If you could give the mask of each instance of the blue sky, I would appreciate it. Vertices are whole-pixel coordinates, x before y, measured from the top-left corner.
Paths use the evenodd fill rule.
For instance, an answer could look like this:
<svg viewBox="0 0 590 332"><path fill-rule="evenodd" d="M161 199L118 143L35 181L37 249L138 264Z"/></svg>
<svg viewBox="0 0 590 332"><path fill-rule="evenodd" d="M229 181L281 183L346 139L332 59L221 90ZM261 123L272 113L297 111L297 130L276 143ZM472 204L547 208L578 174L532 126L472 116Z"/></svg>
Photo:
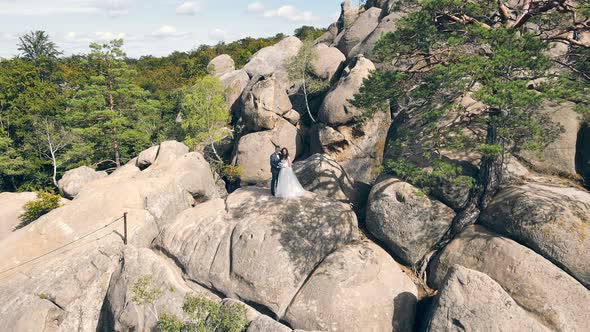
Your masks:
<svg viewBox="0 0 590 332"><path fill-rule="evenodd" d="M125 50L129 56L153 55L158 56L166 55L175 50L187 51L201 44L214 44L220 41L231 41L248 36L259 37L271 36L280 32L291 34L294 29L302 25L310 25L326 27L338 17L340 0L289 0L285 1L271 0L196 0L189 1L178 0L0 0L0 57L8 58L18 53L16 45L18 36L32 30L46 30L65 54L88 52L88 44L93 41L100 42L119 37L125 39Z"/></svg>

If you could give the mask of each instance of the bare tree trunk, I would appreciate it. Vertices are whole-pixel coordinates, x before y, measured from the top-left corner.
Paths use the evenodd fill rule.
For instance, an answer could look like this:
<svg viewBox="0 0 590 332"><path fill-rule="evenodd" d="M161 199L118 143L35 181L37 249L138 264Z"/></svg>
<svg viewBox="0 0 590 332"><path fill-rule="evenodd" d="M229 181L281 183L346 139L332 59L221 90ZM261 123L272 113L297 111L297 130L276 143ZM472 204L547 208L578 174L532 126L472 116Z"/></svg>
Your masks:
<svg viewBox="0 0 590 332"><path fill-rule="evenodd" d="M312 116L308 100L307 88L307 84L306 73L305 73L307 66L307 54L306 54L304 59L303 72L302 70L303 84L303 88L304 96L307 112L309 116L314 123L316 123L316 119Z"/></svg>
<svg viewBox="0 0 590 332"><path fill-rule="evenodd" d="M223 162L222 158L221 158L216 150L215 145L214 147L214 142L211 142L211 147L213 152L215 156L218 161L218 162L223 163Z"/></svg>
<svg viewBox="0 0 590 332"><path fill-rule="evenodd" d="M50 133L48 120L45 117L45 127L46 137L50 154L50 157L52 161L53 170L52 177L53 184L58 188L58 184L56 179L57 171L57 162L55 154L56 150L54 149L53 144Z"/></svg>

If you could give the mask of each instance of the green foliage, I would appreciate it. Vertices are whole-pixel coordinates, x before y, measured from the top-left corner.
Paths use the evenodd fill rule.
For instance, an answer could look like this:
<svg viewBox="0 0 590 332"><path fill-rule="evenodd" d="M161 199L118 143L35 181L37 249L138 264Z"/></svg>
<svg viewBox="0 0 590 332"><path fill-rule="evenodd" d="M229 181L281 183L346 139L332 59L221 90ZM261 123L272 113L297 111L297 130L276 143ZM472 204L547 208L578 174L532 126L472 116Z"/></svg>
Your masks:
<svg viewBox="0 0 590 332"><path fill-rule="evenodd" d="M283 39L286 35L280 34L267 38L246 38L230 43L222 43L212 46L202 45L189 52L175 52L165 57L148 56L132 59L125 57L123 40L115 40L102 44L91 44L88 54L61 57L58 48L45 32L33 32L21 37L19 44L23 56L10 59L0 59L0 191L27 191L53 188L53 163L44 140L45 120L49 121L51 136L60 141L65 137L68 144L57 153L56 179L67 170L83 165L98 165L98 169L112 169L115 165L114 160L117 153L122 162L134 157L145 148L168 139L183 141L187 134L176 120L183 109L184 92L192 87L207 74L206 68L210 60L221 54L229 54L241 68L254 53ZM303 27L301 31L313 31ZM189 132L193 140L195 132Z"/></svg>
<svg viewBox="0 0 590 332"><path fill-rule="evenodd" d="M151 305L155 303L163 294L162 290L154 284L152 275L145 275L140 277L136 280L132 286L131 290L132 294L132 300L135 304L140 306Z"/></svg>
<svg viewBox="0 0 590 332"><path fill-rule="evenodd" d="M184 322L181 319L174 315L165 313L160 316L158 323L158 327L161 332L177 332L186 331Z"/></svg>
<svg viewBox="0 0 590 332"><path fill-rule="evenodd" d="M294 32L294 36L298 38L303 41L304 40L315 40L323 35L327 30L327 29L320 28L316 28L312 26L303 26L299 28L297 28Z"/></svg>
<svg viewBox="0 0 590 332"><path fill-rule="evenodd" d="M222 161L215 149L215 144L225 138L232 135L232 131L228 126L230 116L225 98L226 90L216 77L212 76L206 76L201 78L191 87L184 90L181 105L183 117L181 125L186 133L185 143L190 147L196 149L201 145L205 145L210 146L216 155L218 161Z"/></svg>
<svg viewBox="0 0 590 332"><path fill-rule="evenodd" d="M39 191L37 195L36 199L25 203L24 208L24 212L19 216L20 222L14 229L19 229L26 226L51 211L59 207L60 205L61 196L49 192Z"/></svg>
<svg viewBox="0 0 590 332"><path fill-rule="evenodd" d="M246 309L243 305L235 304L224 306L217 302L204 297L200 295L196 295L187 294L182 307L184 313L188 316L188 320L183 321L175 315L163 314L158 321L158 325L162 332L239 332L244 330L248 322L246 316Z"/></svg>
<svg viewBox="0 0 590 332"><path fill-rule="evenodd" d="M209 332L238 332L243 330L247 324L246 313L246 308L241 305L235 304L227 306L223 306L217 302L198 295L187 295L183 305L183 310L189 317L189 321L185 323L188 331Z"/></svg>
<svg viewBox="0 0 590 332"><path fill-rule="evenodd" d="M303 41L303 44L297 55L287 60L287 64L286 64L289 81L296 85L301 85L300 91L304 99L307 113L311 120L315 122L309 106L309 100L313 95L325 91L329 86L329 81L320 77L315 76L312 65L313 61L317 58L317 54L313 51L314 39L308 39Z"/></svg>
<svg viewBox="0 0 590 332"><path fill-rule="evenodd" d="M32 31L27 34L19 37L18 49L26 59L33 60L39 60L51 58L55 59L61 54L54 42L52 42L46 32L42 31Z"/></svg>
<svg viewBox="0 0 590 332"><path fill-rule="evenodd" d="M223 164L221 168L221 176L225 177L228 181L232 182L237 180L241 177L243 173L243 169L239 166L237 166L229 164Z"/></svg>
<svg viewBox="0 0 590 332"><path fill-rule="evenodd" d="M462 173L446 163L442 156L449 151L470 149L481 152L482 157L499 157L504 153L516 153L524 149L541 151L564 130L539 111L540 104L550 95L529 88L531 80L550 76L549 69L552 64L546 53L549 44L535 35L498 24L490 13L497 8L497 3L488 1L425 0L413 3L417 10L400 21L396 31L383 35L376 45L375 52L381 60L394 66L373 72L354 99L353 104L367 111L362 120L388 105L396 108L412 130L398 130L392 149L395 161L389 166L392 171L426 187L439 179L460 179ZM483 104L479 110L473 112L459 102L468 96ZM557 80L546 80L548 86L561 85ZM432 171L423 171L425 160ZM414 161L417 154L422 161L418 164Z"/></svg>

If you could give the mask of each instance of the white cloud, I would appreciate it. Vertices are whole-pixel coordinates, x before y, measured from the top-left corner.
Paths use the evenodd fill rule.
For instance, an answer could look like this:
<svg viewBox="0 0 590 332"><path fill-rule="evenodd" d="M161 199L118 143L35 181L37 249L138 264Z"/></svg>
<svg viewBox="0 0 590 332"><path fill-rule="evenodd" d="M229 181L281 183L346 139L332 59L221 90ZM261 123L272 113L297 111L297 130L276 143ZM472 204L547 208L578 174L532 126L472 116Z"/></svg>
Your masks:
<svg viewBox="0 0 590 332"><path fill-rule="evenodd" d="M155 31L151 34L151 37L160 39L169 38L176 38L186 36L190 33L184 32L178 32L176 27L169 25L162 25Z"/></svg>
<svg viewBox="0 0 590 332"><path fill-rule="evenodd" d="M118 32L100 31L92 33L80 33L71 31L66 33L63 38L63 41L70 44L82 44L86 45L92 42L106 42L115 39L120 39L129 40L134 38L123 32Z"/></svg>
<svg viewBox="0 0 590 332"><path fill-rule="evenodd" d="M221 41L225 42L232 38L231 37L230 35L227 31L217 28L215 29L210 31L209 34L210 39L211 39L217 42Z"/></svg>
<svg viewBox="0 0 590 332"><path fill-rule="evenodd" d="M7 33L1 33L0 36L0 40L4 40L8 41L13 40L17 40L18 38L18 36L13 34Z"/></svg>
<svg viewBox="0 0 590 332"><path fill-rule="evenodd" d="M305 22L318 20L319 18L310 11L302 11L298 9L291 5L285 5L276 9L268 10L264 11L263 16L267 18L283 18L292 21L300 22L303 21Z"/></svg>
<svg viewBox="0 0 590 332"><path fill-rule="evenodd" d="M265 6L260 2L255 2L248 4L247 9L248 12L256 13L258 12L262 12L265 10Z"/></svg>
<svg viewBox="0 0 590 332"><path fill-rule="evenodd" d="M109 41L115 39L129 39L125 33L121 32L117 33L109 32L95 32L95 36L94 40L99 41Z"/></svg>
<svg viewBox="0 0 590 332"><path fill-rule="evenodd" d="M202 6L200 2L196 1L186 1L179 5L176 9L176 13L180 15L194 15L202 10Z"/></svg>
<svg viewBox="0 0 590 332"><path fill-rule="evenodd" d="M112 16L120 16L128 13L132 0L54 0L50 1L38 0L23 0L21 1L0 1L0 15L23 16L43 16L83 14L89 15L106 14Z"/></svg>

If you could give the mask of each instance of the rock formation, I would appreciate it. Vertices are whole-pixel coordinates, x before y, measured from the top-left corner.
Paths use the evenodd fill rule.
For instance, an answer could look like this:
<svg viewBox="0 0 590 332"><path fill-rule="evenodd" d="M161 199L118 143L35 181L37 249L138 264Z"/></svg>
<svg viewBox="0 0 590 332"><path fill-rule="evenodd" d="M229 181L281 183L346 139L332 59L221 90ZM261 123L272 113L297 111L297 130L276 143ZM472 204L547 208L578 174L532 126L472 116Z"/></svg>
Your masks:
<svg viewBox="0 0 590 332"><path fill-rule="evenodd" d="M401 131L418 131L420 126L402 111L385 109L360 122L366 110L355 107L352 100L372 71L385 65L371 51L381 34L396 30L398 21L410 11L397 0L369 0L362 8L344 0L340 17L313 46L312 74L329 82L329 88L310 97L310 111L318 122L311 121L297 94L301 87L289 81L286 65L299 51L303 42L293 36L258 51L241 70L227 54L214 58L207 68L228 90L226 99L236 136L226 141L223 156L236 167L240 182L228 186L212 170L205 157L172 140L150 147L109 175L84 166L67 172L59 182L60 191L72 200L21 229L14 231L24 203L36 197L33 193L0 193L0 326L7 331L153 331L164 312L185 319L182 305L186 294L199 294L224 306L243 305L248 323L246 332L286 331L477 331L498 330L531 331L587 331L590 318L590 194L570 180L590 176L590 131L569 103L543 103L542 109L565 128L561 136L542 153L506 156L503 185L474 226L468 227L443 248L436 246L468 199L471 187L442 179L426 194L408 180L383 173L383 166L397 157L391 145ZM276 145L289 148L294 161L293 169L309 193L297 200L283 201L268 195L269 157ZM462 166L464 176L476 177L480 155L470 146L456 154L443 153L453 165ZM134 301L134 284L146 276L161 293L151 304ZM482 105L468 94L455 101L469 111L480 112ZM411 159L426 169L432 165L420 164L423 151L416 150ZM123 215L128 227L124 245ZM438 248L436 255L424 256Z"/></svg>

